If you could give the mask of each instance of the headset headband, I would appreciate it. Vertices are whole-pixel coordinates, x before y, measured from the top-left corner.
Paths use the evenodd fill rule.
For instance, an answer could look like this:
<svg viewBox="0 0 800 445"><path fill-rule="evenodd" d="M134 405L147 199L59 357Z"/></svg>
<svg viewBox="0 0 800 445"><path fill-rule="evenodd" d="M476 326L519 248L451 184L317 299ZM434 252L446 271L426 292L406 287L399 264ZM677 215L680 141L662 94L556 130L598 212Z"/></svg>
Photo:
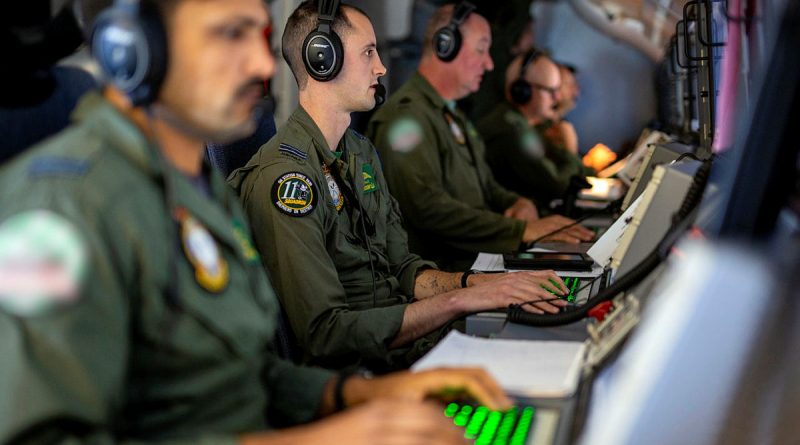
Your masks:
<svg viewBox="0 0 800 445"><path fill-rule="evenodd" d="M476 8L473 4L467 1L462 1L456 5L450 24L451 27L456 28L461 25Z"/></svg>
<svg viewBox="0 0 800 445"><path fill-rule="evenodd" d="M324 32L330 32L335 16L339 6L339 0L318 0L318 30Z"/></svg>
<svg viewBox="0 0 800 445"><path fill-rule="evenodd" d="M534 63L536 59L537 59L545 53L537 48L533 48L529 50L520 69L519 78L524 79L525 72L530 65Z"/></svg>

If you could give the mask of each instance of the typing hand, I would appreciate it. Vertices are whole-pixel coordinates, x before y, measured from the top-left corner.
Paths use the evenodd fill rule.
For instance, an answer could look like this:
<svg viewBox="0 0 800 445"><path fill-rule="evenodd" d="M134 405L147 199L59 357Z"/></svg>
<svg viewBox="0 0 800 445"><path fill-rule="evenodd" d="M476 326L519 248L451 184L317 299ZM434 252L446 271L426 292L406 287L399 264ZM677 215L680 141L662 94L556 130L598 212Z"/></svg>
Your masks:
<svg viewBox="0 0 800 445"><path fill-rule="evenodd" d="M269 433L255 434L242 437L239 443L246 445L310 444L372 445L377 444L462 445L467 443L463 437L463 431L454 425L451 420L444 416L442 409L437 404L398 399L385 399L372 401L306 426L287 429Z"/></svg>
<svg viewBox="0 0 800 445"><path fill-rule="evenodd" d="M464 295L462 300L464 313L471 313L496 309L503 309L512 304L524 304L523 309L530 312L540 314L545 312L552 313L558 313L562 307L566 306L567 302L557 298L569 294L568 289L563 280L551 270L531 271L498 274L472 275L481 282L462 291Z"/></svg>
<svg viewBox="0 0 800 445"><path fill-rule="evenodd" d="M539 240L550 241L558 241L576 244L585 241L591 241L594 237L594 233L580 224L570 225L575 223L574 220L558 215L552 215L540 219L536 221L527 223L523 237L523 242L530 242Z"/></svg>
<svg viewBox="0 0 800 445"><path fill-rule="evenodd" d="M417 372L398 372L367 381L362 381L361 385L367 385L372 397L389 397L420 401L426 398L435 398L441 401L447 401L468 399L475 400L491 409L500 410L510 409L512 403L500 386L486 371L480 368L440 368Z"/></svg>

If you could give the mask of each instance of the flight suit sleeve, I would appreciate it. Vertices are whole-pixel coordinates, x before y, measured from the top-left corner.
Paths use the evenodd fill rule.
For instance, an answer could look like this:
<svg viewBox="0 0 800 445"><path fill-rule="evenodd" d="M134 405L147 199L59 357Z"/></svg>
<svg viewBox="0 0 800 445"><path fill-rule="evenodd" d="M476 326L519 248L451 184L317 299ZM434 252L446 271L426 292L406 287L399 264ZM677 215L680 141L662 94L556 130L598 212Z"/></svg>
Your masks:
<svg viewBox="0 0 800 445"><path fill-rule="evenodd" d="M267 355L264 378L270 397L270 405L268 416L271 422L275 421L279 424L274 426L289 426L307 423L318 417L326 383L335 375L333 372L319 368L306 367L297 365L282 359L270 351Z"/></svg>
<svg viewBox="0 0 800 445"><path fill-rule="evenodd" d="M528 196L561 196L566 190L571 176L577 173L577 169L569 168L560 168L552 161L542 154L537 156L527 153L521 142L524 137L517 132L495 132L491 139L487 139L488 150L499 151L493 155L505 157L499 164L506 167L511 171L495 173L510 174L515 178L515 182L524 187Z"/></svg>
<svg viewBox="0 0 800 445"><path fill-rule="evenodd" d="M250 173L252 180L241 190L243 203L253 228L254 238L296 337L307 356L324 359L341 358L354 362L360 358L385 359L388 353L388 346L400 329L406 305L399 305L355 311L349 310L346 293L338 277L337 269L327 250L325 235L326 224L323 210L316 207L328 205L321 197L306 214L295 216L289 215L276 206L273 197L273 184L288 173L297 172L299 165L281 162L263 167ZM313 183L313 188L318 197L322 193L319 187L325 185ZM312 177L307 171L304 176Z"/></svg>
<svg viewBox="0 0 800 445"><path fill-rule="evenodd" d="M373 122L371 135L384 160L386 168L384 172L390 185L390 192L400 203L403 210L403 216L411 227L440 236L449 245L466 250L489 252L506 252L518 248L526 222L512 219L491 211L472 207L456 199L446 190L442 175L442 167L438 152L439 141L435 130L429 122L418 119L411 114L397 114L393 119L379 123ZM417 124L419 133L412 137L404 137L410 144L398 148L395 135L389 135L393 123L401 119ZM395 149L390 139L394 139Z"/></svg>
<svg viewBox="0 0 800 445"><path fill-rule="evenodd" d="M401 213L398 202L387 191L385 180L381 175L381 179L383 183L384 199L388 200L387 243L387 253L391 267L391 272L398 280L403 294L413 296L417 275L421 270L430 269L439 269L435 263L424 260L417 255L409 252L408 247L408 237L403 225Z"/></svg>
<svg viewBox="0 0 800 445"><path fill-rule="evenodd" d="M486 146L473 125L467 122L467 130L472 141L475 152L476 163L484 181L484 185L490 205L495 212L502 213L516 202L521 197L516 193L512 192L501 185L497 182L486 161Z"/></svg>
<svg viewBox="0 0 800 445"><path fill-rule="evenodd" d="M113 251L98 224L70 215L77 206L65 197L53 198L59 210L35 210L40 225L45 218L51 235L58 234L58 240L44 242L42 237L19 256L4 256L2 267L25 266L26 252L45 252L53 241L74 263L83 257L75 252L85 252L84 274L73 283L77 286L71 299L54 299L47 296L57 288L44 289L40 306L32 308L10 291L7 283L0 290L0 355L3 361L0 374L0 443L86 443L97 444L126 443L115 430L126 392L126 381L130 339L130 313L126 290L131 283L120 282ZM237 439L231 435L199 435L182 441L164 441L159 443L210 443L235 444ZM28 211L0 214L0 232L8 229L7 223L14 218L32 214ZM69 275L61 275L62 284L70 281Z"/></svg>

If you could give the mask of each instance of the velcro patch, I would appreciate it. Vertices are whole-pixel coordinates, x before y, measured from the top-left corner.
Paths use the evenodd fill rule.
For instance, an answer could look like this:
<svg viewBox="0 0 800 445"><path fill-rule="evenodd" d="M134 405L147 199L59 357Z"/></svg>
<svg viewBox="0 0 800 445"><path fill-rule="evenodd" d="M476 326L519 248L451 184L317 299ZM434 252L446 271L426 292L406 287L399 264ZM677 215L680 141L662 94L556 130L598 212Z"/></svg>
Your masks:
<svg viewBox="0 0 800 445"><path fill-rule="evenodd" d="M44 157L33 160L29 167L28 172L31 177L54 176L83 176L89 171L89 165L87 161L63 157L51 156L49 157Z"/></svg>
<svg viewBox="0 0 800 445"><path fill-rule="evenodd" d="M302 173L296 172L289 172L277 178L272 188L272 201L276 208L282 212L290 216L301 217L311 213L316 206L318 198L318 191L312 180Z"/></svg>
<svg viewBox="0 0 800 445"><path fill-rule="evenodd" d="M41 314L56 306L67 304L77 299L87 270L88 262L88 254L84 239L75 226L63 217L49 210L35 210L15 215L0 224L0 309L18 316L31 316Z"/></svg>
<svg viewBox="0 0 800 445"><path fill-rule="evenodd" d="M378 185L372 165L368 163L364 163L362 166L362 175L364 183L363 190L364 193L371 193L376 191L379 189Z"/></svg>
<svg viewBox="0 0 800 445"><path fill-rule="evenodd" d="M397 152L406 153L411 151L415 148L422 142L423 136L422 128L416 120L411 118L405 117L393 122L388 132L388 137L389 143L392 149Z"/></svg>

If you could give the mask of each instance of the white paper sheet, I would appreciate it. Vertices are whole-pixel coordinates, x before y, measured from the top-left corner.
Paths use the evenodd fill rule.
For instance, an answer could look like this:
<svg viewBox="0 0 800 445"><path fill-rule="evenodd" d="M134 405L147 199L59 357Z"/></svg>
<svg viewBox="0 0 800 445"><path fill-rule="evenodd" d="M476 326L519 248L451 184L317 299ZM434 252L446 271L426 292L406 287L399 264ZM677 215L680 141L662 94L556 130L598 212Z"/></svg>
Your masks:
<svg viewBox="0 0 800 445"><path fill-rule="evenodd" d="M530 397L553 398L567 397L575 392L580 374L580 370L584 355L585 345L579 342L488 339L468 336L452 330L442 341L411 368L416 371L445 366L451 367L456 366L482 367L488 371L506 391L513 395Z"/></svg>

